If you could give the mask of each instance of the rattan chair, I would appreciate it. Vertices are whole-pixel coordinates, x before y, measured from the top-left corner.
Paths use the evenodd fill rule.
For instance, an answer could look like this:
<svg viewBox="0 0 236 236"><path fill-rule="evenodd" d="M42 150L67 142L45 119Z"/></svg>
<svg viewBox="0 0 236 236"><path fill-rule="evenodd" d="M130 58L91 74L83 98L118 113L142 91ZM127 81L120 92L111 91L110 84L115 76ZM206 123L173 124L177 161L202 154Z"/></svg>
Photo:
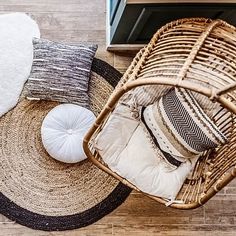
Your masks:
<svg viewBox="0 0 236 236"><path fill-rule="evenodd" d="M185 182L176 199L180 201L171 205L171 207L181 209L189 209L196 208L204 204L219 191L236 177L236 172L236 94L234 90L236 87L236 28L221 20L213 20L202 18L191 18L174 21L162 27L153 37L148 45L139 52L117 86L106 105L96 120L93 126L86 135L84 139L84 150L91 161L100 168L113 176L128 186L138 191L137 187L109 169L97 152L93 148L93 142L95 138L103 128L109 116L112 112L116 104L124 94L139 86L152 85L156 84L158 85L182 87L206 96L209 101L213 101L220 104L222 109L217 112L214 117L215 122L221 120L220 125L224 130L228 138L228 143L210 151L206 151L199 159L191 176ZM147 195L161 203L166 204L166 200L155 196Z"/></svg>

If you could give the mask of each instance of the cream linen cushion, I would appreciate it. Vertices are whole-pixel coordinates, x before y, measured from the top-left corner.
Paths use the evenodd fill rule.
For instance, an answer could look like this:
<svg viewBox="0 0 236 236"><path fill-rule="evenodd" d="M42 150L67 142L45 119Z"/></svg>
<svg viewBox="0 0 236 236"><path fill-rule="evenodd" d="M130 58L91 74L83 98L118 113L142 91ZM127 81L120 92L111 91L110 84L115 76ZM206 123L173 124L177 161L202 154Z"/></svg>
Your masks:
<svg viewBox="0 0 236 236"><path fill-rule="evenodd" d="M112 170L128 180L141 190L149 194L173 200L175 199L185 180L188 174L190 174L199 156L203 152L226 142L226 138L218 128L204 112L199 105L190 92L182 89L171 89L153 104L141 109L139 119L133 117L133 108L123 104L118 104L115 110L110 117L107 123L97 138L95 147L103 159Z"/></svg>
<svg viewBox="0 0 236 236"><path fill-rule="evenodd" d="M140 124L136 129L129 141L129 142L121 152L119 156L115 159L110 159L109 156L103 156L103 160L108 164L111 169L120 175L128 180L144 192L153 195L169 199L174 200L188 174L189 174L195 163L195 160L188 160L179 167L174 170L170 169L167 163L163 159L163 155L161 151L154 151L152 145L143 128Z"/></svg>
<svg viewBox="0 0 236 236"><path fill-rule="evenodd" d="M107 123L96 139L95 144L96 149L104 160L112 170L128 180L144 192L169 199L174 199L182 185L187 175L191 170L194 165L196 160L188 160L175 170L170 169L168 164L163 157L163 153L159 150L153 149L153 145L144 125L139 121L132 117L129 107L119 104L110 117Z"/></svg>
<svg viewBox="0 0 236 236"><path fill-rule="evenodd" d="M108 163L116 163L117 159L122 150L123 150L129 141L132 135L139 124L139 121L138 121L132 117L130 111L129 107L121 104L119 104L115 109L109 119L107 123L95 140L95 147L100 153L103 159L104 157Z"/></svg>

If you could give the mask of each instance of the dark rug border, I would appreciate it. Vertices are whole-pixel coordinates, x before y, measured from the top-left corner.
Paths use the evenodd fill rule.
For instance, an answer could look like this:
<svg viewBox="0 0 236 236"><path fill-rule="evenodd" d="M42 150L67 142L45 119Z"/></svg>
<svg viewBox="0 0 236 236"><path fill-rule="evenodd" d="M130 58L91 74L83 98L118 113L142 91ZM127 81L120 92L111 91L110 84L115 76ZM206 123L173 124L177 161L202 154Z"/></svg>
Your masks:
<svg viewBox="0 0 236 236"><path fill-rule="evenodd" d="M122 204L129 195L131 191L131 189L125 186L120 182L115 189L102 201L98 204L91 208L81 213L76 214L72 215L62 216L49 216L37 214L20 207L6 197L0 192L0 202L1 204L0 213L4 215L11 220L28 227L33 229L47 231L60 231L76 229L87 226L97 221L103 217L110 213L115 209Z"/></svg>
<svg viewBox="0 0 236 236"><path fill-rule="evenodd" d="M124 202L129 195L132 190L128 187L120 183L119 183L113 191L102 201L93 207L81 213L76 214L72 215L62 216L48 216L34 213L19 206L13 202L1 193L0 194L0 213L4 215L11 220L28 227L33 229L47 231L60 231L76 229L87 226L97 221L106 215L110 213ZM122 74L110 65L100 59L94 58L92 66L92 71L103 77L107 80L109 84L115 87L120 79Z"/></svg>
<svg viewBox="0 0 236 236"><path fill-rule="evenodd" d="M91 70L92 71L96 73L106 79L107 82L114 87L118 84L119 81L122 76L122 74L117 70L109 64L102 60L94 57Z"/></svg>

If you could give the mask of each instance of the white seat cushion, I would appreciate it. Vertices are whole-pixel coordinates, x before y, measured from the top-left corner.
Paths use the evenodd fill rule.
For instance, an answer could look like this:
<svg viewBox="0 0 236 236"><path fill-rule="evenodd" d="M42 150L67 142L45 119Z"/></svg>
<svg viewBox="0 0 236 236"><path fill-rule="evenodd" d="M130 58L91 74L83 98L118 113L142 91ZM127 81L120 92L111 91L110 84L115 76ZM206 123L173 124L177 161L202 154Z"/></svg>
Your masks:
<svg viewBox="0 0 236 236"><path fill-rule="evenodd" d="M47 115L44 120L42 124L41 131L42 141L45 148L48 153L56 160L68 163L75 163L86 159L86 156L83 150L83 138L85 134L91 126L95 120L95 117L93 113L87 109L73 104L61 104L52 109Z"/></svg>
<svg viewBox="0 0 236 236"><path fill-rule="evenodd" d="M174 199L179 191L186 177L191 171L195 164L196 160L188 160L178 168L173 170L169 167L168 163L164 160L162 152L159 150L154 151L147 133L141 122L132 117L129 108L120 104L119 104L113 112L103 129L96 139L95 147L103 159L112 170L128 180L141 190L144 192L169 199Z"/></svg>
<svg viewBox="0 0 236 236"><path fill-rule="evenodd" d="M138 107L133 107L129 104L119 103L111 115L108 121L96 139L95 147L107 165L115 172L132 183L142 191L153 195L173 200L175 199L186 178L192 171L198 158L202 152L216 147L228 141L224 135L202 109L190 92L180 88L176 88L169 91L154 103L146 107L142 107L139 113L139 120L132 116L137 113Z"/></svg>

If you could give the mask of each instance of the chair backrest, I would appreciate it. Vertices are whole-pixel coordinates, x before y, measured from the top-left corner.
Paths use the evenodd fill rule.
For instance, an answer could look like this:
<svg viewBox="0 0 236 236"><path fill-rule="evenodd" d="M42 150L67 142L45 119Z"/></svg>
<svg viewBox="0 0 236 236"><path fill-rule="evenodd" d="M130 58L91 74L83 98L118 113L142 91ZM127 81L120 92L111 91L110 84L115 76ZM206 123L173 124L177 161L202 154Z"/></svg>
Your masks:
<svg viewBox="0 0 236 236"><path fill-rule="evenodd" d="M184 87L193 91L196 97L210 117L214 120L218 127L225 133L229 140L228 144L220 147L213 152L209 153L206 152L199 161L193 173L191 185L195 181L202 181L204 182L198 192L206 193L211 187L218 183L230 168L236 166L236 144L235 140L236 136L235 124L236 104L236 95L235 91L236 85L236 31L234 27L221 20L214 20L199 18L183 19L172 22L162 27L153 37L149 44L137 54L131 65L124 75L121 85L133 81L142 81L151 82L152 80L164 85L152 85L146 86L145 91L154 94L150 102L151 103L167 89L167 85ZM134 93L138 95L140 102L142 102L143 90L140 86ZM186 189L185 198L188 194ZM195 196L193 192L189 195ZM189 198L189 202L193 201Z"/></svg>
<svg viewBox="0 0 236 236"><path fill-rule="evenodd" d="M193 208L205 203L208 200L218 191L232 180L236 175L236 94L235 90L236 86L236 28L221 20L213 20L202 18L189 18L175 21L163 26L153 37L148 45L139 52L122 78L103 111L98 118L94 127L86 138L88 142L94 132L98 127L102 128L106 118L120 99L126 99L130 96L123 96L125 93L135 95L141 105L147 99L142 97L146 93L153 94L150 98L149 103L151 103L163 94L166 90L173 86L180 87L191 90L198 101L206 112L224 133L228 139L228 143L215 149L204 153L197 163L191 177L185 183L178 197L185 204L173 204L172 206L178 208ZM119 179L120 178L104 167L105 170ZM164 203L163 199L152 197L158 201ZM127 185L136 188L129 184Z"/></svg>

